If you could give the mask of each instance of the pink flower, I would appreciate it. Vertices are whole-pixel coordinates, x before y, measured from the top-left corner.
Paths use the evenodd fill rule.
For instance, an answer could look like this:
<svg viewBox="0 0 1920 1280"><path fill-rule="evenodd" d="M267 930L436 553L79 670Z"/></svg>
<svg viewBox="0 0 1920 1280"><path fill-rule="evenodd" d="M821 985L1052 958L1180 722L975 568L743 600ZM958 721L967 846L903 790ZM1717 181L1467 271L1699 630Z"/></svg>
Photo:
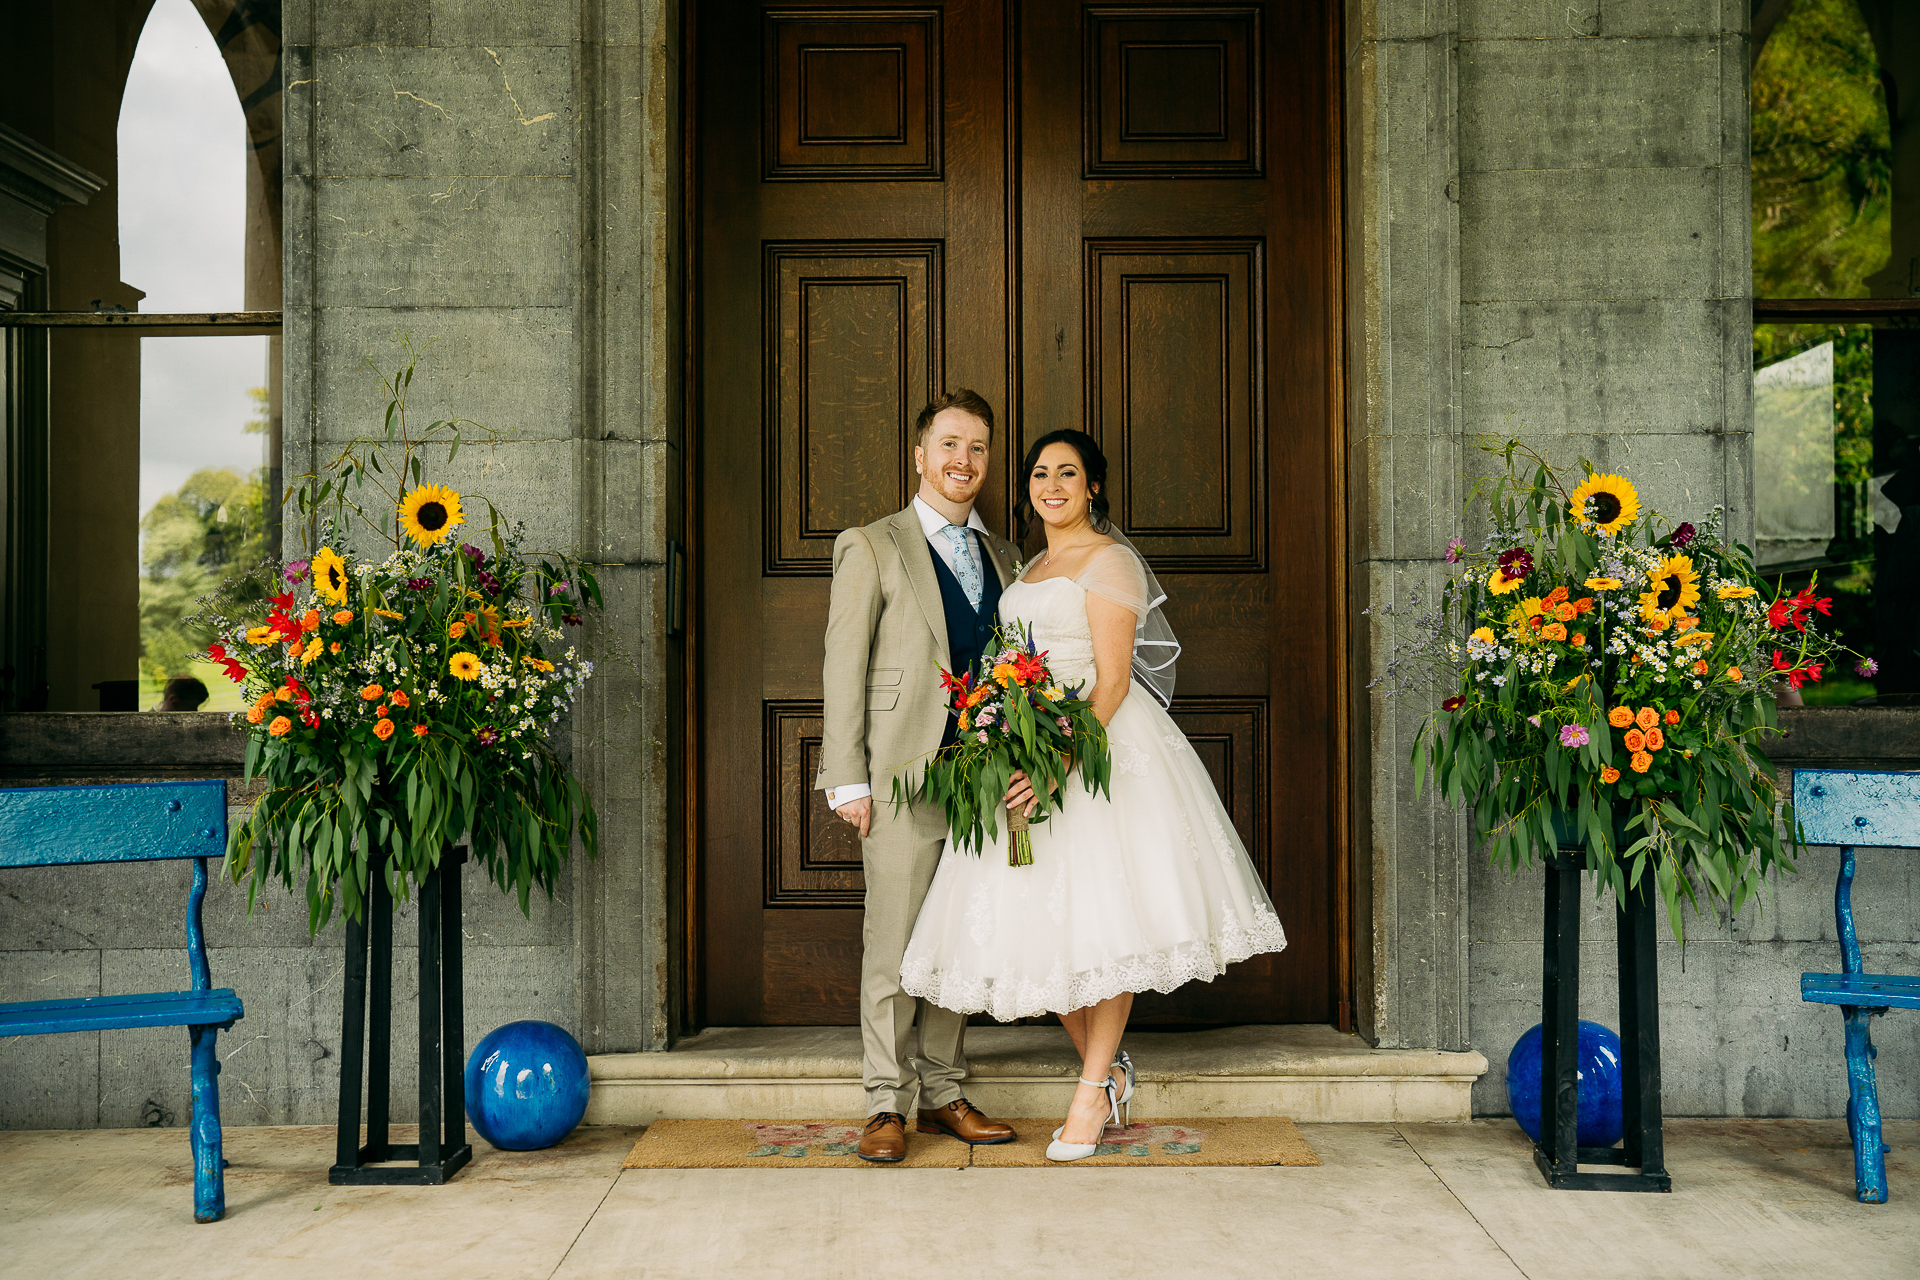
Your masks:
<svg viewBox="0 0 1920 1280"><path fill-rule="evenodd" d="M1589 741L1588 731L1580 725L1568 724L1561 727L1559 738L1561 745L1568 747L1579 747L1587 745Z"/></svg>
<svg viewBox="0 0 1920 1280"><path fill-rule="evenodd" d="M1529 724L1535 727L1540 727L1541 718L1538 714L1527 718Z"/></svg>
<svg viewBox="0 0 1920 1280"><path fill-rule="evenodd" d="M988 734L984 731L977 732L977 740L981 743L987 743L989 739Z"/></svg>
<svg viewBox="0 0 1920 1280"><path fill-rule="evenodd" d="M287 582L292 583L300 581L306 574L310 566L310 560L302 559L291 562L284 567L283 576Z"/></svg>
<svg viewBox="0 0 1920 1280"><path fill-rule="evenodd" d="M1871 677L1877 674L1879 669L1876 661L1869 657L1860 660L1856 665L1855 670L1862 677Z"/></svg>
<svg viewBox="0 0 1920 1280"><path fill-rule="evenodd" d="M1448 564L1456 564L1460 562L1465 548L1464 542L1459 537L1454 537L1448 542L1445 559Z"/></svg>

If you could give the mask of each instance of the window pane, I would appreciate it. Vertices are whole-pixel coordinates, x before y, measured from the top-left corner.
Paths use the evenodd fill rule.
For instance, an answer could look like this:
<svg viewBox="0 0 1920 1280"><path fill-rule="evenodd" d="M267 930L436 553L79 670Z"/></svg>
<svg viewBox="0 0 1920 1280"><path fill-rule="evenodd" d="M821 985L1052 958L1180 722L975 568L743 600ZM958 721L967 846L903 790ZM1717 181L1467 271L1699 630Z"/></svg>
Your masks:
<svg viewBox="0 0 1920 1280"><path fill-rule="evenodd" d="M1751 81L1754 294L1759 298L1905 297L1909 292L1904 266L1890 278L1894 185L1890 122L1874 37L1855 0L1797 0L1783 19L1767 33Z"/></svg>

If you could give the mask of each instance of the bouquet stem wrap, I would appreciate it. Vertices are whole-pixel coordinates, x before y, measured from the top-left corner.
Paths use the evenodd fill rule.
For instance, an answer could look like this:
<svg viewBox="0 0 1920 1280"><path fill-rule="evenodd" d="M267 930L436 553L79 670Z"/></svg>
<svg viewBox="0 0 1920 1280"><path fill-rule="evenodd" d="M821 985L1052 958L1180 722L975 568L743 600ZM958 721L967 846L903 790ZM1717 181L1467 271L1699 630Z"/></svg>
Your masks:
<svg viewBox="0 0 1920 1280"><path fill-rule="evenodd" d="M1008 806L1009 866L1027 866L1033 863L1030 821L1022 806Z"/></svg>

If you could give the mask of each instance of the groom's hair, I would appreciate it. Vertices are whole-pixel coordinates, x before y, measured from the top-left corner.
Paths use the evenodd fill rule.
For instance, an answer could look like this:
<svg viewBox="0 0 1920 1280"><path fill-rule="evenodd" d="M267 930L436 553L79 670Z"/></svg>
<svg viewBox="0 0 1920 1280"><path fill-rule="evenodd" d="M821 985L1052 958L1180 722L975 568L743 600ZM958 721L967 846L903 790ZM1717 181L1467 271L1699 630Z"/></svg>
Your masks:
<svg viewBox="0 0 1920 1280"><path fill-rule="evenodd" d="M984 397L971 389L957 388L935 398L921 410L915 421L914 438L915 445L922 445L936 415L947 409L958 409L976 417L987 426L990 440L994 429L994 415L991 407Z"/></svg>

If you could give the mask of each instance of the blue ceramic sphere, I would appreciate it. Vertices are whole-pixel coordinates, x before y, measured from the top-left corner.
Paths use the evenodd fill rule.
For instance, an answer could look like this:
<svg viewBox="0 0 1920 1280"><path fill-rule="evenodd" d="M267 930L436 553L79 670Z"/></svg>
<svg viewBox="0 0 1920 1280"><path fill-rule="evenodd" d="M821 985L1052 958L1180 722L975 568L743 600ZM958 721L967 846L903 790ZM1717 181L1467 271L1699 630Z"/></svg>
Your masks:
<svg viewBox="0 0 1920 1280"><path fill-rule="evenodd" d="M508 1023L487 1034L475 1047L465 1067L466 1109L477 1133L497 1149L534 1150L549 1147L566 1137L584 1118L590 1087L587 1059L579 1043L566 1030L548 1022L526 1020Z"/></svg>
<svg viewBox="0 0 1920 1280"><path fill-rule="evenodd" d="M1623 1101L1624 1070L1621 1040L1615 1032L1600 1024L1584 1020L1578 1022L1578 1098L1577 1141L1581 1146L1612 1147L1624 1134ZM1539 1142L1540 1124L1543 1027L1537 1024L1521 1036L1509 1054L1506 1075L1506 1086L1512 1115L1531 1139Z"/></svg>

